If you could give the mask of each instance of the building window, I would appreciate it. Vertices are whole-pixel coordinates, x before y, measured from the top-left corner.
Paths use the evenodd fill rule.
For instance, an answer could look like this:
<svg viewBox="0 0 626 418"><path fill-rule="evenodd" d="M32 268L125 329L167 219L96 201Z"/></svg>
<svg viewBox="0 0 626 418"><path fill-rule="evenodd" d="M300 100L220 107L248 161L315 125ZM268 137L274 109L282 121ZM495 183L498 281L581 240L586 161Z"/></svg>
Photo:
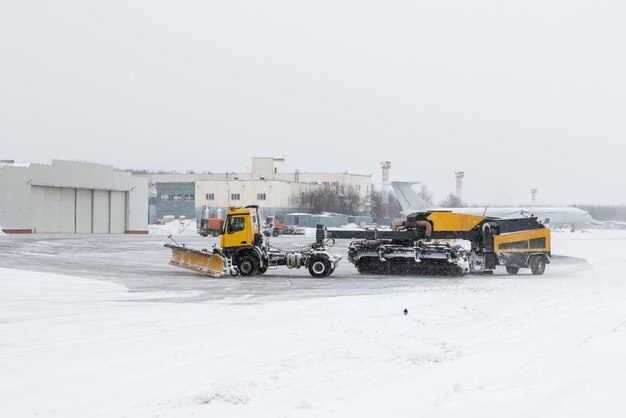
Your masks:
<svg viewBox="0 0 626 418"><path fill-rule="evenodd" d="M257 193L257 200L266 200L266 193Z"/></svg>
<svg viewBox="0 0 626 418"><path fill-rule="evenodd" d="M193 201L195 200L195 196L193 194L179 195L165 194L161 194L159 197L161 201Z"/></svg>
<svg viewBox="0 0 626 418"><path fill-rule="evenodd" d="M214 193L206 193L205 196L205 200L215 200L215 196Z"/></svg>
<svg viewBox="0 0 626 418"><path fill-rule="evenodd" d="M240 194L238 193L231 193L231 200L240 200Z"/></svg>

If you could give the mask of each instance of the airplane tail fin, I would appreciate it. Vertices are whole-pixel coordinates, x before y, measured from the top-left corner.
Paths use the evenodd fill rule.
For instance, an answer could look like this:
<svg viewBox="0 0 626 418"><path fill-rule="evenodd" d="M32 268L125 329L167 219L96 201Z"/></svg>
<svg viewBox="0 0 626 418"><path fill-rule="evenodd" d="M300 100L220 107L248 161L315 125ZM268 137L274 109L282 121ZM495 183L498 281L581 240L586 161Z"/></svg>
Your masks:
<svg viewBox="0 0 626 418"><path fill-rule="evenodd" d="M427 202L418 195L412 187L412 185L419 184L419 182L391 182L391 184L395 194L399 201L403 211L414 211L422 209L431 208L435 205Z"/></svg>

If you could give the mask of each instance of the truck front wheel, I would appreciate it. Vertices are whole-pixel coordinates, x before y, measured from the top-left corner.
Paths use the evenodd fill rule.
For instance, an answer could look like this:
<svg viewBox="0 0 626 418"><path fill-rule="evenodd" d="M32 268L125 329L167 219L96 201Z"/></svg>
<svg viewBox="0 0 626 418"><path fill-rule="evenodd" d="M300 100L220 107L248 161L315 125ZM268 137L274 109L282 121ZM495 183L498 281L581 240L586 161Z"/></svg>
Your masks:
<svg viewBox="0 0 626 418"><path fill-rule="evenodd" d="M530 260L530 265L531 271L533 275L540 275L544 274L546 262L545 264L545 258L541 256L535 256Z"/></svg>
<svg viewBox="0 0 626 418"><path fill-rule="evenodd" d="M312 259L311 258L308 269L312 277L320 278L328 276L331 272L331 264L329 260L323 257L316 257Z"/></svg>
<svg viewBox="0 0 626 418"><path fill-rule="evenodd" d="M252 276L258 274L259 264L258 260L254 257L250 255L246 255L241 257L240 257L237 263L237 267L242 276Z"/></svg>

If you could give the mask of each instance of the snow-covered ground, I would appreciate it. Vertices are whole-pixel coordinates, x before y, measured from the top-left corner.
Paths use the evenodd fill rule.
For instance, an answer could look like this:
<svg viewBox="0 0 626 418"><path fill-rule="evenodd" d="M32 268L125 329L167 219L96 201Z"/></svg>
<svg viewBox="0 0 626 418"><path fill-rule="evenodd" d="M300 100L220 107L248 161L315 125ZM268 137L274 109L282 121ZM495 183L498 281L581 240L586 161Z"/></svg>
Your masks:
<svg viewBox="0 0 626 418"><path fill-rule="evenodd" d="M166 223L162 225L149 225L148 228L149 234L156 235L178 235L193 236L197 235L197 223L195 219L189 219L181 221L177 219Z"/></svg>
<svg viewBox="0 0 626 418"><path fill-rule="evenodd" d="M345 259L333 279L312 279L303 271L274 270L262 278L209 279L167 266L168 251L161 247L163 236L1 236L0 244L0 417L179 417L196 416L219 417L364 417L623 417L626 405L626 231L594 231L587 233L553 233L553 249L556 257L544 276L498 274L457 278L360 277ZM215 239L188 237L192 244L209 246ZM306 237L280 237L277 241L310 240ZM345 255L345 243L335 250Z"/></svg>

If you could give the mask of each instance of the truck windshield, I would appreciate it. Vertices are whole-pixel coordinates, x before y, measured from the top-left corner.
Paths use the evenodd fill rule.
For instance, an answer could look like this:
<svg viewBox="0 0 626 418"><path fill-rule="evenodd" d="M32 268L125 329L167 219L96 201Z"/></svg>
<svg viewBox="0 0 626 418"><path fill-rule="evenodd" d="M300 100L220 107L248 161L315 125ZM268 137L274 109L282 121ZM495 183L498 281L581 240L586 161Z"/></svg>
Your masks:
<svg viewBox="0 0 626 418"><path fill-rule="evenodd" d="M227 232L230 233L238 232L239 231L243 231L245 228L245 218L243 217L230 217L228 220Z"/></svg>

